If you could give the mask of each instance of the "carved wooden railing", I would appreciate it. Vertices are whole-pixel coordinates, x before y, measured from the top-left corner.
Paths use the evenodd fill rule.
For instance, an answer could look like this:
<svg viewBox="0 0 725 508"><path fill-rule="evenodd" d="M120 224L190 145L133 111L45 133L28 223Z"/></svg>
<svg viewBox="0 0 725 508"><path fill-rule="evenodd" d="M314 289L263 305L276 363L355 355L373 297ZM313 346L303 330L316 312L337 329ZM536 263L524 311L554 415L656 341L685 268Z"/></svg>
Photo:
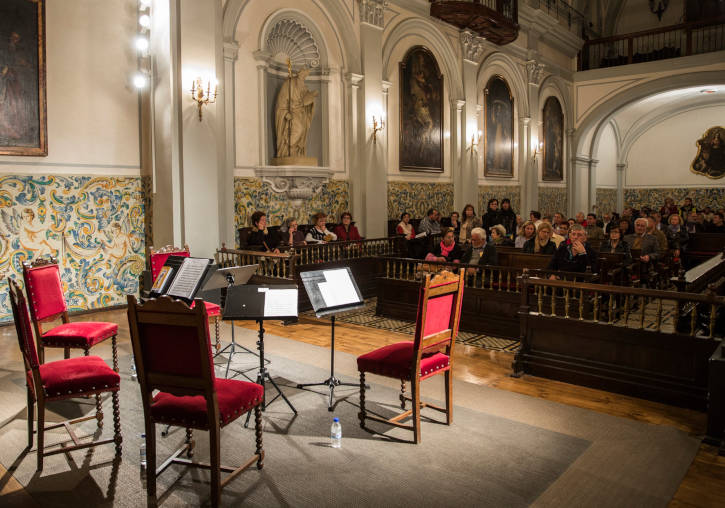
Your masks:
<svg viewBox="0 0 725 508"><path fill-rule="evenodd" d="M725 17L712 20L677 24L672 26L586 41L579 54L578 67L579 71L693 55L725 50Z"/></svg>
<svg viewBox="0 0 725 508"><path fill-rule="evenodd" d="M698 337L712 338L717 335L723 335L718 317L723 315L725 298L710 292L704 294L644 289L535 278L523 274L518 282L522 292L521 311L543 316L583 321L665 333L675 333ZM527 294L532 291L536 296L533 307Z"/></svg>
<svg viewBox="0 0 725 508"><path fill-rule="evenodd" d="M385 237L383 238L369 239L354 241L345 241L297 246L289 251L295 254L295 262L297 266L317 263L369 257L387 256L399 254L404 239L400 237Z"/></svg>
<svg viewBox="0 0 725 508"><path fill-rule="evenodd" d="M293 279L295 275L296 258L297 257L293 251L278 253L273 253L235 249L229 249L224 246L217 250L215 255L216 261L219 267L228 267L258 264L256 275L260 276L287 279Z"/></svg>

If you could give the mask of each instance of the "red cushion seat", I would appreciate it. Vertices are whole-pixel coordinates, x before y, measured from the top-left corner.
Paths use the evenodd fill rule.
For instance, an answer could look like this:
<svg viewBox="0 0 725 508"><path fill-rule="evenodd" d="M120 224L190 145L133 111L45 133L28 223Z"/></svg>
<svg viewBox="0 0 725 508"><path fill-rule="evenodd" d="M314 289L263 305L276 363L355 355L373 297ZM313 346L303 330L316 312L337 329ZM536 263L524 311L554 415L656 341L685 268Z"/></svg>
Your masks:
<svg viewBox="0 0 725 508"><path fill-rule="evenodd" d="M206 307L207 315L210 317L221 315L221 307L218 305L204 300L205 309ZM195 305L195 302L192 302L191 307L189 307L193 309Z"/></svg>
<svg viewBox="0 0 725 508"><path fill-rule="evenodd" d="M160 391L154 398L151 407L151 414L156 422L195 428L207 428L209 425L207 417L207 405L203 396L177 396ZM264 388L258 384L239 380L216 378L214 383L220 414L220 422L222 426L227 424L251 409L262 400Z"/></svg>
<svg viewBox="0 0 725 508"><path fill-rule="evenodd" d="M51 347L72 347L89 348L98 343L108 338L116 335L118 330L118 324L107 322L80 321L76 322L62 324L44 333L41 338L43 345Z"/></svg>
<svg viewBox="0 0 725 508"><path fill-rule="evenodd" d="M411 367L414 360L414 343L410 341L405 341L382 347L358 357L357 362L359 371L405 380L411 380ZM430 353L423 353L420 365L420 377L423 378L449 366L449 356L437 351Z"/></svg>
<svg viewBox="0 0 725 508"><path fill-rule="evenodd" d="M45 363L39 366L39 373L46 396L51 397L65 396L73 394L91 392L97 390L119 387L121 377L98 356L85 356Z"/></svg>

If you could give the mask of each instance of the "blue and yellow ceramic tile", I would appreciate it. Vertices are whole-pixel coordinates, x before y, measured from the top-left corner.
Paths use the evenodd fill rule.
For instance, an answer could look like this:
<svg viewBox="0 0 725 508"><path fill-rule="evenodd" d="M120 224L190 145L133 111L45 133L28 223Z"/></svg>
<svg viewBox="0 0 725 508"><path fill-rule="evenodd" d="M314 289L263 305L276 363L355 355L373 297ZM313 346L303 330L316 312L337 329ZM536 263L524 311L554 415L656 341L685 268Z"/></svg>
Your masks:
<svg viewBox="0 0 725 508"><path fill-rule="evenodd" d="M423 218L429 208L437 208L443 216L448 216L453 209L454 193L453 184L445 183L401 182L388 182L388 219L399 219L401 214L406 211L414 218Z"/></svg>
<svg viewBox="0 0 725 508"><path fill-rule="evenodd" d="M566 214L568 204L567 189L564 187L549 187L539 186L538 191L538 207L540 212L544 215L554 216L552 215L557 212Z"/></svg>
<svg viewBox="0 0 725 508"><path fill-rule="evenodd" d="M596 193L596 207L597 205L596 213L599 215L609 214L614 211L617 211L617 189L607 188L597 188Z"/></svg>
<svg viewBox="0 0 725 508"><path fill-rule="evenodd" d="M63 288L69 310L85 310L126 303L125 295L137 293L139 284L139 277L145 267L144 200L141 178L69 176L10 176L0 176L0 269L5 276L14 278L22 283L22 263L41 256L51 255L59 258ZM6 290L0 293L0 320L7 321L13 319Z"/></svg>
<svg viewBox="0 0 725 508"><path fill-rule="evenodd" d="M725 206L725 187L709 187L705 188L624 188L624 200L625 206L631 206L637 209L645 207L656 208L658 209L664 205L665 198L670 197L674 199L676 204L681 205L685 197L690 197L693 201L694 206L699 209L709 206L713 208L719 208Z"/></svg>
<svg viewBox="0 0 725 508"><path fill-rule="evenodd" d="M478 193L478 204L476 212L479 216L484 214L487 209L488 200L495 198L499 201L499 207L502 200L506 198L510 199L512 208L516 214L520 214L521 202L521 191L519 186L507 185L498 186L480 185Z"/></svg>

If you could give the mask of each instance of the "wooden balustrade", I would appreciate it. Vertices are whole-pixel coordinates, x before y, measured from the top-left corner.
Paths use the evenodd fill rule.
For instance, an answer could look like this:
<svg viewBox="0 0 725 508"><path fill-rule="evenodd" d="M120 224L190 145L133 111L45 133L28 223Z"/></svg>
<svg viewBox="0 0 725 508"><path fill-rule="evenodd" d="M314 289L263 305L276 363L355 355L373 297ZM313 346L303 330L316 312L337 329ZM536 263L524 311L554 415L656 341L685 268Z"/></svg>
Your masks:
<svg viewBox="0 0 725 508"><path fill-rule="evenodd" d="M368 257L387 256L399 254L402 245L403 239L399 237L385 237L383 238L369 239L354 241L333 242L321 244L312 244L294 247L290 252L295 253L295 262L297 266L325 262L338 261L350 259L356 259Z"/></svg>
<svg viewBox="0 0 725 508"><path fill-rule="evenodd" d="M221 249L217 249L215 257L219 267L227 267L249 265L255 264L259 265L256 272L257 276L287 279L293 279L295 276L296 256L293 251L278 253L233 249L229 249L223 246Z"/></svg>

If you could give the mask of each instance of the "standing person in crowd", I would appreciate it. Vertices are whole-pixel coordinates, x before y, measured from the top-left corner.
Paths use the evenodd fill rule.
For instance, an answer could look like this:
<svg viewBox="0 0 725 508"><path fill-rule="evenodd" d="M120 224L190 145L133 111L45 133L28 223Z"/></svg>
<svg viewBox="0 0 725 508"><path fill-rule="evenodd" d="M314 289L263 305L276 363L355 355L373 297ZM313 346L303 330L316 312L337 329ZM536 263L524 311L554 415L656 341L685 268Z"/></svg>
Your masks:
<svg viewBox="0 0 725 508"><path fill-rule="evenodd" d="M536 233L536 227L532 221L528 221L523 224L521 234L516 237L514 245L517 248L523 248L526 242L534 238Z"/></svg>
<svg viewBox="0 0 725 508"><path fill-rule="evenodd" d="M538 226L542 221L541 217L542 217L540 212L535 210L531 210L530 213L530 218L529 220L534 223L534 224L537 228Z"/></svg>
<svg viewBox="0 0 725 508"><path fill-rule="evenodd" d="M624 254L624 263L627 265L631 264L632 260L629 246L622 238L620 229L616 228L612 228L608 240L602 244L600 251L601 253Z"/></svg>
<svg viewBox="0 0 725 508"><path fill-rule="evenodd" d="M425 232L429 236L436 235L441 233L441 227L439 222L440 214L436 208L430 208L427 212L426 216L420 221L419 228L420 232Z"/></svg>
<svg viewBox="0 0 725 508"><path fill-rule="evenodd" d="M451 221L450 227L454 230L454 234L456 238L457 239L460 233L461 225L459 216L458 212L454 211L450 213L450 223Z"/></svg>
<svg viewBox="0 0 725 508"><path fill-rule="evenodd" d="M511 207L511 203L509 198L504 198L501 203L501 208L499 214L500 223L505 227L508 238L514 238L516 234L516 215L514 211Z"/></svg>
<svg viewBox="0 0 725 508"><path fill-rule="evenodd" d="M305 240L308 244L315 243L325 243L337 240L337 235L326 228L326 220L327 216L324 212L320 212L313 216L314 222L314 227L306 234Z"/></svg>
<svg viewBox="0 0 725 508"><path fill-rule="evenodd" d="M268 230L266 214L261 211L255 211L252 215L251 219L252 225L252 230L247 240L247 247L251 250L258 250L268 252L280 253L278 248L280 241L276 234Z"/></svg>
<svg viewBox="0 0 725 508"><path fill-rule="evenodd" d="M466 248L461 258L461 263L466 264L471 264L483 266L488 265L498 266L498 258L495 246L490 242L486 242L486 233L482 228L478 227L471 230L471 242ZM467 271L469 275L475 274L477 270L470 267Z"/></svg>
<svg viewBox="0 0 725 508"><path fill-rule="evenodd" d="M666 220L672 214L678 214L679 212L678 208L674 201L673 197L667 197L663 206L660 208L659 212L662 218Z"/></svg>
<svg viewBox="0 0 725 508"><path fill-rule="evenodd" d="M491 239L492 243L496 246L513 246L514 242L506 237L506 229L500 224L496 224L498 225L493 226L490 231L491 235Z"/></svg>
<svg viewBox="0 0 725 508"><path fill-rule="evenodd" d="M362 240L362 239L356 226L352 222L352 217L350 212L342 212L341 219L342 223L336 226L333 233L342 241L349 241Z"/></svg>
<svg viewBox="0 0 725 508"><path fill-rule="evenodd" d="M553 255L556 250L556 244L550 239L554 231L550 223L542 222L537 228L535 237L526 241L523 247L523 253L529 253Z"/></svg>
<svg viewBox="0 0 725 508"><path fill-rule="evenodd" d="M548 269L552 270L584 273L588 266L593 274L598 271L597 257L596 253L587 243L587 236L585 228L579 224L575 224L570 228L568 240L562 243L552 256ZM550 278L557 278L553 274Z"/></svg>
<svg viewBox="0 0 725 508"><path fill-rule="evenodd" d="M406 240L412 240L415 236L415 231L413 226L410 222L410 214L404 211L401 215L401 220L398 224L396 228L397 234L404 235Z"/></svg>
<svg viewBox="0 0 725 508"><path fill-rule="evenodd" d="M647 232L652 235L656 238L658 247L659 255L659 259L664 259L668 251L668 244L666 236L664 233L656 228L656 221L654 217L651 216L647 218Z"/></svg>
<svg viewBox="0 0 725 508"><path fill-rule="evenodd" d="M683 204L680 208L680 212L681 218L683 222L687 220L688 216L694 211L696 212L692 199L689 197L685 197Z"/></svg>
<svg viewBox="0 0 725 508"><path fill-rule="evenodd" d="M455 242L455 236L452 228L447 228L441 241L435 245L434 245L432 250L425 258L426 261L459 262L463 253L458 243Z"/></svg>
<svg viewBox="0 0 725 508"><path fill-rule="evenodd" d="M656 238L647 232L648 222L647 218L639 218L635 220L634 228L635 232L624 237L624 241L628 244L631 250L640 250L640 260L644 262L655 261L659 258L659 252Z"/></svg>
<svg viewBox="0 0 725 508"><path fill-rule="evenodd" d="M596 214L592 213L588 213L586 217L586 221L587 241L595 243L601 242L604 238L604 232L602 228L597 225L597 219Z"/></svg>
<svg viewBox="0 0 725 508"><path fill-rule="evenodd" d="M723 220L723 214L720 212L716 212L712 215L712 219L706 230L707 232L712 233L725 233L725 224Z"/></svg>
<svg viewBox="0 0 725 508"><path fill-rule="evenodd" d="M480 219L476 215L474 207L472 204L466 204L463 210L463 214L460 231L458 237L458 241L463 245L468 244L471 240L471 236L473 228L481 227L482 224Z"/></svg>
<svg viewBox="0 0 725 508"><path fill-rule="evenodd" d="M681 251L685 246L689 239L689 235L685 227L681 223L681 217L677 214L670 214L668 221L669 223L664 232L668 243L668 248L672 250L674 258L680 258Z"/></svg>
<svg viewBox="0 0 725 508"><path fill-rule="evenodd" d="M482 226L485 230L489 230L493 226L501 223L499 216L498 203L498 199L493 198L488 200L487 211L482 218Z"/></svg>
<svg viewBox="0 0 725 508"><path fill-rule="evenodd" d="M302 232L298 230L298 223L297 218L289 217L288 216L280 227L280 241L281 245L291 246L300 245L307 245L304 240L305 236Z"/></svg>

